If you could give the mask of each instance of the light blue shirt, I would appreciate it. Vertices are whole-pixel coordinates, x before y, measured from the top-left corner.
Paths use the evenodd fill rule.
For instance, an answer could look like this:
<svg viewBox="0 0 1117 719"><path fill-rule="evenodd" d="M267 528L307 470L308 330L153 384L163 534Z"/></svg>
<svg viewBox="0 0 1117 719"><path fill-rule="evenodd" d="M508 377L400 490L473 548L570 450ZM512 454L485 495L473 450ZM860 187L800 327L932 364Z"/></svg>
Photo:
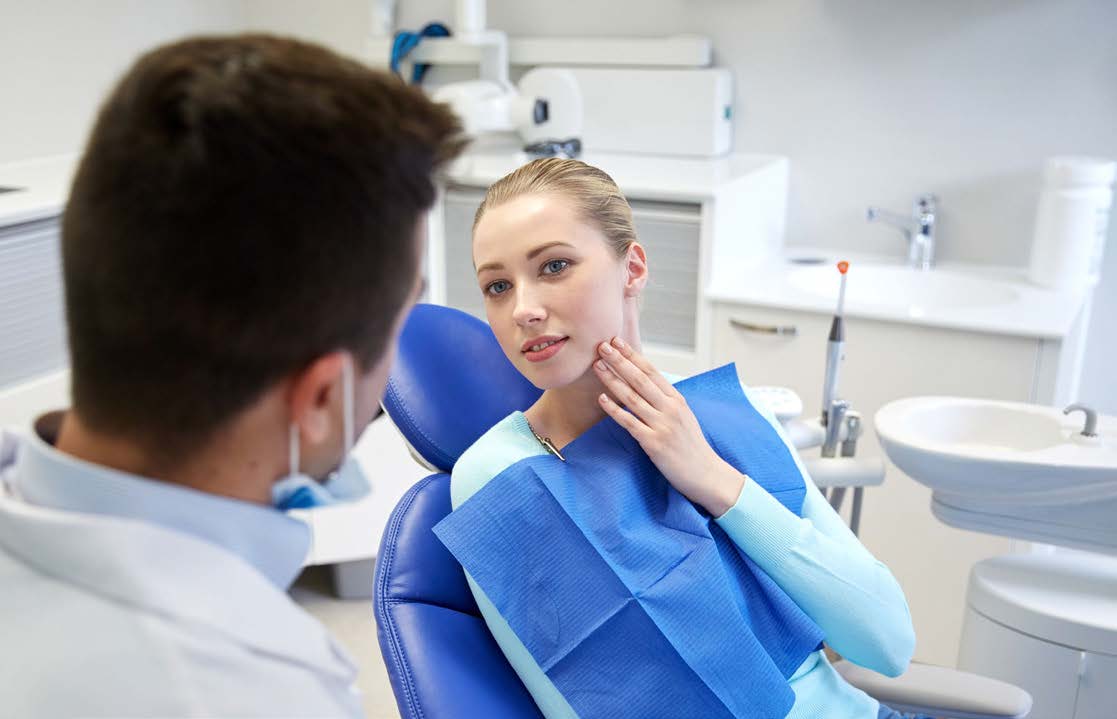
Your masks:
<svg viewBox="0 0 1117 719"><path fill-rule="evenodd" d="M902 590L888 569L868 552L816 488L780 424L757 398L748 398L775 429L789 449L807 486L801 516L796 516L753 481L746 479L736 504L716 521L726 532L825 632L827 644L849 661L893 677L905 671L916 643L910 615ZM453 469L451 488L452 506L456 508L507 467L527 457L545 453L521 412L515 412L493 427L462 455ZM811 654L788 681L797 698L788 716L797 719L877 719L879 703L843 680L821 651ZM577 716L478 585L467 574L467 580L493 636L547 719L573 719Z"/></svg>
<svg viewBox="0 0 1117 719"><path fill-rule="evenodd" d="M282 591L286 591L301 570L310 545L310 532L306 524L271 507L219 496L89 463L59 451L35 432L19 441L14 469L7 478L16 492L25 502L47 508L70 512L94 514L147 522L211 543L241 558Z"/></svg>

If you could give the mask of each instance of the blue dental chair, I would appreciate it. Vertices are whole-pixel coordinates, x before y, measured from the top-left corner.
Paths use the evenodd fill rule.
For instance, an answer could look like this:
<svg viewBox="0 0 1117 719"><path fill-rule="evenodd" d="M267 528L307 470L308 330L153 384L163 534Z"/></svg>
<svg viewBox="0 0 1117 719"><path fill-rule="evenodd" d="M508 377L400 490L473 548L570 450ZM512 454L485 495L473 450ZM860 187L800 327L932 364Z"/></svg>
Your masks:
<svg viewBox="0 0 1117 719"><path fill-rule="evenodd" d="M415 459L435 472L412 487L399 502L386 526L377 557L373 594L378 639L401 716L405 719L528 719L542 716L490 633L468 588L463 570L430 529L451 511L449 472L460 455L487 430L511 412L528 408L542 394L509 363L486 324L462 311L435 305L416 305L401 334L398 357L387 386L383 407L410 445ZM884 677L841 660L835 666L847 680L896 710L963 719L1023 719L1031 709L1031 696L1012 685L951 669L916 665L898 680Z"/></svg>

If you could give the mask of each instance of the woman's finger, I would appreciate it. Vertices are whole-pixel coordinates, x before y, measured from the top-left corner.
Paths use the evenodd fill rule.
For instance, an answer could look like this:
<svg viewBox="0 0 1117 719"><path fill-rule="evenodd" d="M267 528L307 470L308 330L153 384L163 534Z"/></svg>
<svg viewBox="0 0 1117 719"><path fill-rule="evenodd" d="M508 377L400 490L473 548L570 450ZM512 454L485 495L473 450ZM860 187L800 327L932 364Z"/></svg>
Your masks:
<svg viewBox="0 0 1117 719"><path fill-rule="evenodd" d="M599 403L608 415L629 433L638 442L642 444L650 430L646 425L611 399L603 393L598 396Z"/></svg>
<svg viewBox="0 0 1117 719"><path fill-rule="evenodd" d="M615 373L614 369L603 360L596 360L594 364L594 368L599 378L616 400L638 416L643 422L650 424L657 414L657 410L623 377Z"/></svg>
<svg viewBox="0 0 1117 719"><path fill-rule="evenodd" d="M612 342L604 345L599 351L613 369L642 395L654 407L660 410L664 409L667 399L676 394L674 389L649 361L623 342L618 346L619 338L615 338Z"/></svg>

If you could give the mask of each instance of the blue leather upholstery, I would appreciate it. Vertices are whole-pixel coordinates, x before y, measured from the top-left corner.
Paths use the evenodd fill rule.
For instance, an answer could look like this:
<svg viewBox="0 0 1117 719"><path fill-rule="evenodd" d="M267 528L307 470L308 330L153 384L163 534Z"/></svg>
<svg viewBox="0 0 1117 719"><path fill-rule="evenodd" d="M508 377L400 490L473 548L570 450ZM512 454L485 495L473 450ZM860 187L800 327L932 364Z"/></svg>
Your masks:
<svg viewBox="0 0 1117 719"><path fill-rule="evenodd" d="M401 333L397 358L389 378L383 403L386 411L412 447L432 466L446 472L450 471L456 459L486 431L513 411L529 408L542 393L517 371L504 354L487 324L464 312L439 305L419 304L413 308ZM431 391L437 385L437 396Z"/></svg>
<svg viewBox="0 0 1117 719"><path fill-rule="evenodd" d="M469 589L461 567L430 529L451 510L448 473L425 477L407 492L391 515L381 541L376 566L374 601L378 638L401 715L405 719L537 718L542 716L488 630ZM511 412L531 406L541 393L508 362L487 324L453 308L417 304L402 330L397 358L387 386L383 407L412 447L430 464L448 472L459 457L478 437Z"/></svg>
<svg viewBox="0 0 1117 719"><path fill-rule="evenodd" d="M406 719L538 718L542 715L487 629L470 592L462 569L430 529L450 511L449 474L434 474L423 479L408 491L391 515L381 543L376 566L374 597L378 639L401 716Z"/></svg>

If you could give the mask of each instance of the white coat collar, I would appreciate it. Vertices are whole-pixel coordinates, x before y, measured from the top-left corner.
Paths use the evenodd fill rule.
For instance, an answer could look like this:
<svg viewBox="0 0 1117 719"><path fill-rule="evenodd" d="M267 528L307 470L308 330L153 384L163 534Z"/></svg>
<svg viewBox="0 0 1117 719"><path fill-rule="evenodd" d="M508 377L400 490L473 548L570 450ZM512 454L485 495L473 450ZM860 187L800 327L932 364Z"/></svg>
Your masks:
<svg viewBox="0 0 1117 719"><path fill-rule="evenodd" d="M301 570L310 546L310 530L307 524L274 508L199 491L191 488L136 475L85 461L60 451L53 446L62 413L51 413L40 418L28 436L18 443L18 455L9 460L16 462L16 475L13 479L15 493L32 505L85 514L109 515L125 519L136 519L188 534L216 545L239 557L260 572L282 591L286 591Z"/></svg>
<svg viewBox="0 0 1117 719"><path fill-rule="evenodd" d="M43 573L114 601L124 603L151 614L217 631L233 641L335 677L350 684L356 680L356 665L320 624L242 559L208 542L140 520L49 509L28 504L13 493L11 460L19 447L10 434L0 438L0 545L14 557Z"/></svg>

